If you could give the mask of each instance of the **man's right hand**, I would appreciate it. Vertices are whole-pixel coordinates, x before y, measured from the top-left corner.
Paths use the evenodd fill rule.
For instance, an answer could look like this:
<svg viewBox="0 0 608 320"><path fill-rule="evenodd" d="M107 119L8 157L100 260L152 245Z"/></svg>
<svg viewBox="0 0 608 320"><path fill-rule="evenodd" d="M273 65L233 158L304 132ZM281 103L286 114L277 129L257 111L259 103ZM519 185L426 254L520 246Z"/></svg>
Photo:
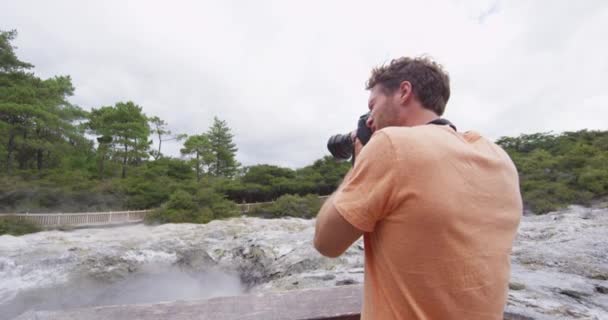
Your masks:
<svg viewBox="0 0 608 320"><path fill-rule="evenodd" d="M354 152L354 157L357 158L362 148L364 147L360 140L356 137L354 139L353 145L354 143L354 149L353 154Z"/></svg>

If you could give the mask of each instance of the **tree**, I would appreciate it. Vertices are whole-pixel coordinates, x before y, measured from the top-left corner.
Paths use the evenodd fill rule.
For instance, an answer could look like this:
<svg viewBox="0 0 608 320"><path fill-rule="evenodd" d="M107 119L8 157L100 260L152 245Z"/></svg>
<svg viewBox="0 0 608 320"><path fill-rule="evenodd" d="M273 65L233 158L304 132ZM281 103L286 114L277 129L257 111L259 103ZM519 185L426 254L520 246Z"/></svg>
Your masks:
<svg viewBox="0 0 608 320"><path fill-rule="evenodd" d="M208 169L215 159L211 149L211 144L209 140L205 134L191 136L185 141L184 146L180 151L183 155L194 155L193 163L196 171L197 181L200 181L202 175L205 171L205 169Z"/></svg>
<svg viewBox="0 0 608 320"><path fill-rule="evenodd" d="M210 127L206 135L210 143L210 147L214 162L210 163L209 170L210 174L217 176L221 176L230 178L235 175L240 165L235 159L237 150L238 150L236 146L232 141L233 137L226 122L214 117L213 125Z"/></svg>
<svg viewBox="0 0 608 320"><path fill-rule="evenodd" d="M14 53L14 47L9 43L17 36L15 31L6 32L0 31L0 128L7 139L2 153L5 160L6 173L11 173L13 159L17 159L20 169L28 169L34 167L40 170L49 165L54 156L56 164L60 163L60 159L66 155L55 155L64 152L68 153L79 147L87 149L90 145L85 138L77 123L85 117L86 113L78 107L70 104L66 99L73 94L74 89L69 76L57 76L49 79L43 80L26 71L34 66L30 64L19 60Z"/></svg>
<svg viewBox="0 0 608 320"><path fill-rule="evenodd" d="M188 137L186 134L182 134L172 135L171 131L167 129L167 122L163 120L156 116L155 116L148 119L151 126L151 133L157 135L158 139L158 150L154 150L150 152L151 156L156 160L162 156L161 149L163 142L168 141L175 140L180 141ZM168 138L162 138L166 136Z"/></svg>
<svg viewBox="0 0 608 320"><path fill-rule="evenodd" d="M125 179L128 164L139 164L144 159L148 157L147 152L151 143L148 139L150 132L150 128L148 123L148 119L142 111L141 107L130 101L116 103L115 106L107 106L91 110L90 119L87 125L92 132L98 135L98 140L99 144L98 151L107 150L100 154L102 158L101 164L108 153L112 158L120 160L122 169L121 177Z"/></svg>
<svg viewBox="0 0 608 320"><path fill-rule="evenodd" d="M6 156L6 173L10 174L12 166L13 153L16 147L16 138L27 126L29 118L35 112L31 106L24 106L18 102L18 97L13 93L15 80L26 81L34 77L25 73L27 69L33 68L33 65L19 60L14 51L15 47L10 43L16 38L17 34L16 30L6 31L0 31L0 98L0 119L6 132L7 141L5 154Z"/></svg>
<svg viewBox="0 0 608 320"><path fill-rule="evenodd" d="M329 155L317 160L311 165L298 170L296 179L301 186L310 185L314 186L314 190L305 190L299 191L301 195L312 192L323 195L331 194L339 185L351 166L350 162L343 162L337 161Z"/></svg>
<svg viewBox="0 0 608 320"><path fill-rule="evenodd" d="M559 135L547 133L524 134L517 137L503 137L497 141L509 154L518 168L522 193L526 207L537 213L545 213L574 203L586 205L593 199L601 199L608 196L608 156L607 152L608 132L583 130L575 132L565 132Z"/></svg>
<svg viewBox="0 0 608 320"><path fill-rule="evenodd" d="M18 59L14 51L15 47L10 43L15 39L17 35L17 30L4 31L0 30L0 73L12 73L23 72L24 70L33 68L33 65L29 63L21 61Z"/></svg>
<svg viewBox="0 0 608 320"><path fill-rule="evenodd" d="M161 149L162 144L163 140L163 136L166 135L171 134L171 131L167 129L167 123L163 120L156 116L149 118L149 122L152 126L151 133L158 135L158 151L154 152L151 152L152 157L156 160L162 156Z"/></svg>

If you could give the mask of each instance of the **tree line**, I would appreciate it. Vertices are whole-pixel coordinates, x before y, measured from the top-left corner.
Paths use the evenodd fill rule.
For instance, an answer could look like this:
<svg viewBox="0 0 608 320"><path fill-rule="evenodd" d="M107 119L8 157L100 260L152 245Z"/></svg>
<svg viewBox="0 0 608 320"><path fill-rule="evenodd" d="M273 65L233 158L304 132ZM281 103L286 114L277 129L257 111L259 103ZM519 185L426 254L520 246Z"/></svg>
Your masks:
<svg viewBox="0 0 608 320"><path fill-rule="evenodd" d="M519 172L521 188L525 206L533 212L539 214L559 209L571 204L590 205L594 202L605 201L608 194L608 131L581 130L574 132L565 132L560 134L546 133L524 134L517 137L502 137L497 142L511 156Z"/></svg>
<svg viewBox="0 0 608 320"><path fill-rule="evenodd" d="M281 199L275 207L260 213L281 216L286 208L301 208L305 205L317 206L309 195L327 195L334 191L350 167L349 162L336 162L328 155L303 168L294 169L265 164L244 167L236 159L237 148L228 123L215 117L207 131L189 135L171 132L168 123L157 116L146 115L141 106L131 101L122 101L106 106L98 106L86 110L69 102L75 89L68 75L41 79L33 73L33 65L17 58L12 43L18 33L14 31L0 31L0 138L0 208L0 212L81 211L161 208L155 216L158 221L192 221L203 222L233 214L235 203L271 201ZM543 213L575 203L586 204L608 196L608 132L583 130L559 134L541 133L502 138L497 141L510 155L518 168L526 207L536 213ZM162 147L170 140L182 142L181 159L163 154Z"/></svg>

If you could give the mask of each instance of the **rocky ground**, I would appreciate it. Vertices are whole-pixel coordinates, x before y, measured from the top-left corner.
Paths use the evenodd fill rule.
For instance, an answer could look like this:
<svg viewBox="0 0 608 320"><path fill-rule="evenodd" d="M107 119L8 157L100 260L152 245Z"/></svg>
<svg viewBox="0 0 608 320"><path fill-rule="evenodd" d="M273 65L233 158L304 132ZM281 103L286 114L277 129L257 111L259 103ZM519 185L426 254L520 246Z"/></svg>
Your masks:
<svg viewBox="0 0 608 320"><path fill-rule="evenodd" d="M131 298L121 298L127 303L142 302L142 291L167 291L167 295L148 298L166 300L209 297L209 291L222 295L356 284L363 282L363 242L356 243L340 259L323 258L311 247L315 221L298 219L267 220L254 218L238 218L225 221L214 221L206 225L170 224L156 226L134 225L114 228L73 230L69 232L49 231L18 237L0 236L0 309L9 310L3 315L8 319L30 308L61 308L105 303L116 303L115 296L138 287L138 292L131 292ZM513 269L507 310L538 319L608 319L608 209L571 207L567 210L540 216L525 216L522 222L513 252ZM75 298L79 296L79 303L71 303ZM169 289L178 284L179 290ZM83 299L87 294L94 297ZM149 286L152 281L158 286Z"/></svg>

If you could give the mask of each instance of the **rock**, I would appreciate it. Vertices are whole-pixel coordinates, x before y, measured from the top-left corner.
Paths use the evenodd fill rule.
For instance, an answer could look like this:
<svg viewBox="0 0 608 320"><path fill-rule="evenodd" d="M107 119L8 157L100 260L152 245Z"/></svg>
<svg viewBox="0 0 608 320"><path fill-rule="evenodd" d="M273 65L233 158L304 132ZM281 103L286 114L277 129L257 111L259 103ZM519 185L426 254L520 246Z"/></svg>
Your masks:
<svg viewBox="0 0 608 320"><path fill-rule="evenodd" d="M255 244L237 247L232 250L232 259L236 264L236 268L244 284L249 288L269 280L272 274L276 274L273 271L272 265L275 258L271 252L273 250L263 248L259 245Z"/></svg>
<svg viewBox="0 0 608 320"><path fill-rule="evenodd" d="M112 282L126 278L128 274L136 271L137 267L134 263L123 258L114 256L101 256L99 257L89 257L82 263L80 267L84 274L98 281L107 282Z"/></svg>
<svg viewBox="0 0 608 320"><path fill-rule="evenodd" d="M589 295L589 294L573 290L567 289L563 289L559 291L559 293L565 295L579 300L585 297L588 297Z"/></svg>
<svg viewBox="0 0 608 320"><path fill-rule="evenodd" d="M595 273L591 275L590 274L590 278L596 280L600 280L604 281L608 280L608 274L599 273Z"/></svg>
<svg viewBox="0 0 608 320"><path fill-rule="evenodd" d="M331 274L323 274L325 275L316 276L318 275L308 276L307 277L307 278L324 281L334 280L336 277L335 275Z"/></svg>
<svg viewBox="0 0 608 320"><path fill-rule="evenodd" d="M169 224L154 226L135 225L101 229L80 229L65 233L57 231L39 233L11 238L4 237L0 243L0 283L27 284L26 289L19 286L0 288L6 298L19 291L61 285L80 274L105 283L135 276L158 263L165 263L170 267L179 266L179 272L204 272L209 268L238 273L247 291L257 293L285 290L339 286L364 282L363 242L359 241L350 247L345 254L336 259L322 257L312 246L315 221L293 218L268 220L256 218L236 218L228 220L216 220L204 225L188 224ZM509 309L536 320L569 318L596 319L608 319L608 303L605 283L600 282L608 280L608 209L573 207L545 215L523 216L515 241L511 261L512 269L508 305Z"/></svg>
<svg viewBox="0 0 608 320"><path fill-rule="evenodd" d="M512 290L523 290L527 287L524 284L516 282L510 282L509 285L509 289Z"/></svg>
<svg viewBox="0 0 608 320"><path fill-rule="evenodd" d="M343 279L345 280L336 281L335 285L337 286L341 286L348 285L357 284L358 282L352 279Z"/></svg>
<svg viewBox="0 0 608 320"><path fill-rule="evenodd" d="M311 270L316 270L320 267L322 263L317 259L313 259L307 258L309 259L304 259L294 264L288 266L284 273L285 274L287 275L298 274Z"/></svg>
<svg viewBox="0 0 608 320"><path fill-rule="evenodd" d="M190 249L177 253L177 259L175 263L179 266L190 270L197 271L205 270L211 268L217 264L215 260L205 251L200 249Z"/></svg>
<svg viewBox="0 0 608 320"><path fill-rule="evenodd" d="M598 284L595 288L595 291L602 294L608 294L608 287L603 286L599 285Z"/></svg>

